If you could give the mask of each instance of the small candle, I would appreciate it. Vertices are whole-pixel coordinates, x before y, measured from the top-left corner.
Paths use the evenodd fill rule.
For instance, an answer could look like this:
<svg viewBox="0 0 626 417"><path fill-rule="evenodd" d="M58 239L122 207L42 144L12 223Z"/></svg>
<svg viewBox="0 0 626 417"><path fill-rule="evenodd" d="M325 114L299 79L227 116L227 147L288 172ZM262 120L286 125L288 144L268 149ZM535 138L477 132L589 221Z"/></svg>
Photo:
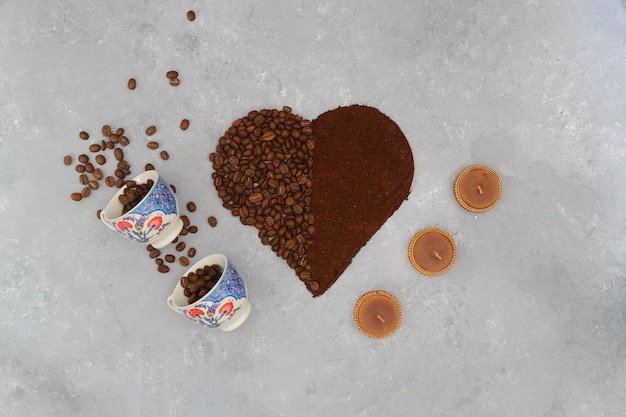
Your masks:
<svg viewBox="0 0 626 417"><path fill-rule="evenodd" d="M427 228L417 233L412 239L409 246L409 258L413 266L421 273L432 276L441 274L447 271L454 263L456 256L456 246L453 239L449 233L437 228Z"/></svg>
<svg viewBox="0 0 626 417"><path fill-rule="evenodd" d="M497 173L489 167L481 165L474 165L466 168L458 175L454 185L454 190L455 196L460 205L469 211L476 212L484 212L489 210L497 204L500 198L502 191L501 181Z"/></svg>
<svg viewBox="0 0 626 417"><path fill-rule="evenodd" d="M354 311L354 316L355 322L362 333L372 338L384 338L389 336L395 332L400 325L402 316L401 308L399 303L395 297L386 291L377 290L366 293L357 301Z"/></svg>

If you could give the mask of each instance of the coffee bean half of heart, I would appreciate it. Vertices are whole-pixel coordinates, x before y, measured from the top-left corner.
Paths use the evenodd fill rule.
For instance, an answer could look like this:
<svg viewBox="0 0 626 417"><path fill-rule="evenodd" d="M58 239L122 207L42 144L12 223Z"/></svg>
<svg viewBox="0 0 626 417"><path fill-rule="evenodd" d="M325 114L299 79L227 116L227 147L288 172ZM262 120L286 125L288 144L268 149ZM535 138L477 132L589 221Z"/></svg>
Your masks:
<svg viewBox="0 0 626 417"><path fill-rule="evenodd" d="M289 108L254 111L234 122L220 139L215 151L209 155L214 168L213 181L224 206L245 225L255 227L263 244L268 246L292 268L314 297L320 296L333 285L362 247L408 197L414 173L414 159L409 145L398 125L376 108L354 105L327 111L312 122L294 113Z"/></svg>

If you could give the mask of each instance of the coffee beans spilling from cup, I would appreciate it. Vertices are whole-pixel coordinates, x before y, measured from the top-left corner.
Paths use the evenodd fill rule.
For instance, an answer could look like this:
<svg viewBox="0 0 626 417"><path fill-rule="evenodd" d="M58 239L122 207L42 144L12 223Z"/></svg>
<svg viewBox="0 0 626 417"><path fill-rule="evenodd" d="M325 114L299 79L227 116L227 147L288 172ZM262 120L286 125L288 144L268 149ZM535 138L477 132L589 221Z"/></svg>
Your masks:
<svg viewBox="0 0 626 417"><path fill-rule="evenodd" d="M307 245L314 232L314 220L311 209L313 151L315 144L310 121L292 113L291 107L281 109L252 111L245 117L235 120L220 139L215 153L209 154L214 169L213 180L224 207L230 210L233 215L239 217L242 224L255 226L263 244L270 246L277 256L282 257L304 282L310 278L310 268L307 257Z"/></svg>
<svg viewBox="0 0 626 417"><path fill-rule="evenodd" d="M131 210L136 205L146 196L154 184L154 180L149 179L145 184L137 183L132 180L126 181L126 187L123 191L118 197L119 202L123 205L122 214L124 214Z"/></svg>
<svg viewBox="0 0 626 417"><path fill-rule="evenodd" d="M124 160L124 154L122 147L127 146L130 142L123 128L117 128L114 132L109 125L104 125L102 128L103 139L98 143L93 143L88 146L89 153L94 154L93 161L87 153L78 155L78 162L75 166L76 173L79 173L79 181L84 186L80 192L75 192L71 194L72 200L79 201L91 195L91 191L99 188L99 181L104 179L107 186L110 187L116 186L120 188L125 184L124 178L131 174L130 164ZM114 175L110 175L105 178L102 168L108 162L105 153L109 150L113 150L115 160L117 161L117 166L114 172ZM65 155L64 162L65 166L70 166L74 159L69 155ZM84 131L79 132L79 138L85 141L89 139L90 135Z"/></svg>
<svg viewBox="0 0 626 417"><path fill-rule="evenodd" d="M211 291L211 290L221 277L222 271L218 265L214 264L212 265L207 265L202 268L198 268L195 272L190 272L185 276L180 279L180 284L184 289L184 294L188 299L188 303L192 304L200 299L205 295Z"/></svg>

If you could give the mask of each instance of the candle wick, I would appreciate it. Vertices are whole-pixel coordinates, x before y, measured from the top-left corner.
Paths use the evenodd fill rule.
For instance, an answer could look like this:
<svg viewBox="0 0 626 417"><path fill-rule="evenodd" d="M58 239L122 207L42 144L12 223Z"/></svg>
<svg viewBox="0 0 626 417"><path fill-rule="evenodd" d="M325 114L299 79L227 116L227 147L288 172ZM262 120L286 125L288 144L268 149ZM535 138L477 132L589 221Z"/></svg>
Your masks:
<svg viewBox="0 0 626 417"><path fill-rule="evenodd" d="M483 194L484 193L483 190L479 184L477 187L477 188L480 194Z"/></svg>
<svg viewBox="0 0 626 417"><path fill-rule="evenodd" d="M439 253L439 252L435 250L434 252L433 250L433 254L438 260L442 260L442 258Z"/></svg>
<svg viewBox="0 0 626 417"><path fill-rule="evenodd" d="M384 323L385 321L383 317L379 314L376 315L376 316L379 321Z"/></svg>

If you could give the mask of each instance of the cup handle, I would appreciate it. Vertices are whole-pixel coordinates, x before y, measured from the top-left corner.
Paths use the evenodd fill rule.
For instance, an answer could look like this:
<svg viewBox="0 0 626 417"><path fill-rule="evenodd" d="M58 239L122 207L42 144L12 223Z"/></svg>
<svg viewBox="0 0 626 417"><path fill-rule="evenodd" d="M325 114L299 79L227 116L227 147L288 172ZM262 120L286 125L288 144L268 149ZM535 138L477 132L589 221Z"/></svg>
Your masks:
<svg viewBox="0 0 626 417"><path fill-rule="evenodd" d="M170 308L176 312L180 314L184 314L181 311L174 306L172 298L172 295L169 295L167 299L167 303Z"/></svg>

